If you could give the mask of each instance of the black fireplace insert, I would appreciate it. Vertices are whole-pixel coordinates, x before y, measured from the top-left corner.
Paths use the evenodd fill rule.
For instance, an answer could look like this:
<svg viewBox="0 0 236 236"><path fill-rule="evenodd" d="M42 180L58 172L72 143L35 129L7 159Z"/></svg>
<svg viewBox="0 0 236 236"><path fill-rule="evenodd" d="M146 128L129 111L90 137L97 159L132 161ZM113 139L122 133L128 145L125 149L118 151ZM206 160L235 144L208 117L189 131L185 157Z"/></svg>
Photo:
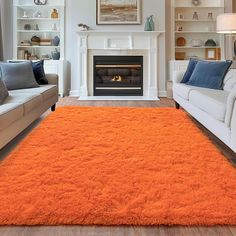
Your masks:
<svg viewBox="0 0 236 236"><path fill-rule="evenodd" d="M94 56L94 96L143 96L143 56Z"/></svg>

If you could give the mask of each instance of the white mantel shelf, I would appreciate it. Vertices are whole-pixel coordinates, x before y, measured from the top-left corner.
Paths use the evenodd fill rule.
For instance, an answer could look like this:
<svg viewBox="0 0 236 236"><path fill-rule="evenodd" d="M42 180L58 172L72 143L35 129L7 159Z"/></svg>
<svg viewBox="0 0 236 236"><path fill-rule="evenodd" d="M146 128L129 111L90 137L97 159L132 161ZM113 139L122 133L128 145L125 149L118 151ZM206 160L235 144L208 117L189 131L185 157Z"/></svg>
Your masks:
<svg viewBox="0 0 236 236"><path fill-rule="evenodd" d="M75 32L78 37L77 45L78 55L77 61L78 71L72 78L73 89L70 94L71 96L78 97L82 100L95 100L100 98L93 96L93 56L98 55L134 55L141 54L144 58L144 95L139 98L141 100L158 100L158 82L159 44L159 37L166 32L164 31L151 31L129 30L96 30L82 31L76 30ZM121 97L117 96L117 101L122 99ZM115 97L112 97L112 101L116 99ZM129 99L138 99L135 97Z"/></svg>
<svg viewBox="0 0 236 236"><path fill-rule="evenodd" d="M75 30L76 33L82 34L86 34L90 35L89 34L110 33L137 33L154 34L162 34L166 32L164 31L148 31L132 30L90 30L86 31L80 30Z"/></svg>

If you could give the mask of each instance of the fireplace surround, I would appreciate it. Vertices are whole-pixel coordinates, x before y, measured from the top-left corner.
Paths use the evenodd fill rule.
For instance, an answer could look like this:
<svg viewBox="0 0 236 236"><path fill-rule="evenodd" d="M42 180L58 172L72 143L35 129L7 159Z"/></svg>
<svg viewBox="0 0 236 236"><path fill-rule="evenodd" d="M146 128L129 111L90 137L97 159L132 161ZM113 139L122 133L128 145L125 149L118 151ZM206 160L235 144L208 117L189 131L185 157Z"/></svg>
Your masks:
<svg viewBox="0 0 236 236"><path fill-rule="evenodd" d="M112 55L114 56L94 56L94 73L93 78L94 78L93 82L94 88L94 96L143 96L143 56L122 56L118 55L118 56Z"/></svg>
<svg viewBox="0 0 236 236"><path fill-rule="evenodd" d="M77 46L76 60L75 58L76 65L72 71L72 76L70 96L79 97L80 100L158 100L160 95L161 96L167 92L160 89L159 85L161 84L163 90L163 79L164 72L163 68L165 59L163 56L163 49L160 42L164 42L164 31L151 31L149 32L132 30L128 31L122 30L118 31L114 30L103 31L95 30L90 31L76 31L78 37ZM113 91L108 87L105 91L101 89L95 92L94 87L94 56L139 56L143 57L142 79L142 83L136 87L132 88L134 93L132 96L131 91L125 95L124 90L118 94L114 94L109 95L107 91L114 92L114 87ZM122 75L114 75L114 83L119 84L125 79L118 77ZM98 94L106 92L108 95L102 94L104 95ZM159 41L159 39L162 34L163 36Z"/></svg>

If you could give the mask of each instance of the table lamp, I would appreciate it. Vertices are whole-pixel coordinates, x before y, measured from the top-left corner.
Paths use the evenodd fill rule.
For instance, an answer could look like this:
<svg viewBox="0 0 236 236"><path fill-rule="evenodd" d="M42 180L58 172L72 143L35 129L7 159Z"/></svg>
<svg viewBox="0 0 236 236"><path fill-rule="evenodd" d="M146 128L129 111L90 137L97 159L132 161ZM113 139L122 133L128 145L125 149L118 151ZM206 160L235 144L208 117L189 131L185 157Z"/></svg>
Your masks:
<svg viewBox="0 0 236 236"><path fill-rule="evenodd" d="M226 13L219 15L217 18L217 33L226 34L231 34L229 35L236 34L236 13ZM236 39L234 42L234 53L236 57Z"/></svg>

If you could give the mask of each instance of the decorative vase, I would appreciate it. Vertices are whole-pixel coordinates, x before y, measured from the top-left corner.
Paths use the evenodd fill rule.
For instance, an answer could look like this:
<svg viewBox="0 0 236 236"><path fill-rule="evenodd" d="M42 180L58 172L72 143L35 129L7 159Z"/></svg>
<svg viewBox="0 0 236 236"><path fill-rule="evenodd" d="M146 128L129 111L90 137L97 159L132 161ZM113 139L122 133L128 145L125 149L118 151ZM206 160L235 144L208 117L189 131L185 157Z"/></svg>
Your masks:
<svg viewBox="0 0 236 236"><path fill-rule="evenodd" d="M208 47L216 47L217 46L216 42L212 39L208 39L205 43L205 46Z"/></svg>
<svg viewBox="0 0 236 236"><path fill-rule="evenodd" d="M154 31L155 27L153 17L155 16L151 15L149 18L150 28L151 26L151 31Z"/></svg>
<svg viewBox="0 0 236 236"><path fill-rule="evenodd" d="M208 13L208 18L209 20L213 20L213 13L211 12Z"/></svg>
<svg viewBox="0 0 236 236"><path fill-rule="evenodd" d="M29 24L25 24L24 26L24 30L31 30L31 25Z"/></svg>
<svg viewBox="0 0 236 236"><path fill-rule="evenodd" d="M52 30L55 31L57 31L57 24L55 22L52 26Z"/></svg>
<svg viewBox="0 0 236 236"><path fill-rule="evenodd" d="M194 12L193 16L193 20L199 20L198 13L196 12Z"/></svg>
<svg viewBox="0 0 236 236"><path fill-rule="evenodd" d="M58 18L59 16L57 9L53 9L53 10L51 14L51 18Z"/></svg>
<svg viewBox="0 0 236 236"><path fill-rule="evenodd" d="M145 29L143 30L148 31L152 31L152 28L150 22L149 17L146 18Z"/></svg>
<svg viewBox="0 0 236 236"><path fill-rule="evenodd" d="M35 28L34 30L39 31L40 29L39 30L39 25L37 24L36 23Z"/></svg>
<svg viewBox="0 0 236 236"><path fill-rule="evenodd" d="M59 60L60 58L60 53L56 48L54 52L53 50L51 53L53 61L54 60Z"/></svg>
<svg viewBox="0 0 236 236"><path fill-rule="evenodd" d="M55 46L59 46L60 40L61 39L57 36L55 36L52 41L54 47Z"/></svg>
<svg viewBox="0 0 236 236"><path fill-rule="evenodd" d="M234 42L234 53L236 57L236 39Z"/></svg>

